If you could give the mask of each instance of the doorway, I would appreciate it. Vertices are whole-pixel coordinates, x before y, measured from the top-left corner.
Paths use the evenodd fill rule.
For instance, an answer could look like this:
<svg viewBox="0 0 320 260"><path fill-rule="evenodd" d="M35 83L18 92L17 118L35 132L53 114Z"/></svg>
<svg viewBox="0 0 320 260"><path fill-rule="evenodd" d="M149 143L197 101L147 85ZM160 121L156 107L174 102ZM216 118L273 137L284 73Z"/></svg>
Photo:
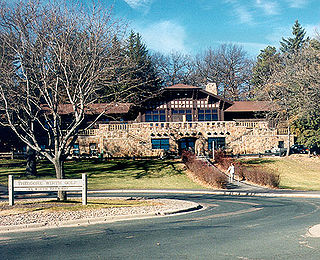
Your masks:
<svg viewBox="0 0 320 260"><path fill-rule="evenodd" d="M195 144L196 138L194 137L187 137L185 138L181 138L178 142L179 155L181 155L182 151L186 150L190 150L194 152L195 148Z"/></svg>

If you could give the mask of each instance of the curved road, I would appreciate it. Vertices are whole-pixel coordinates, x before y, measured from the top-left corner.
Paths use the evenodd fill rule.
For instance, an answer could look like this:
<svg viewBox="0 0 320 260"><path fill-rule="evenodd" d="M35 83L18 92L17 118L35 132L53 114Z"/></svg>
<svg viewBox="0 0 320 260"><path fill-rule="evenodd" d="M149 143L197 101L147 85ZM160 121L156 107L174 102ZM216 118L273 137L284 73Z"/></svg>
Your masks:
<svg viewBox="0 0 320 260"><path fill-rule="evenodd" d="M80 227L50 229L34 232L0 234L0 259L309 259L320 259L320 238L307 237L307 232L309 227L320 223L320 201L316 199L288 198L240 197L211 195L148 194L147 197L171 198L188 200L200 203L207 207L202 210L184 214L147 219L134 220ZM145 196L142 194L134 194L134 196Z"/></svg>

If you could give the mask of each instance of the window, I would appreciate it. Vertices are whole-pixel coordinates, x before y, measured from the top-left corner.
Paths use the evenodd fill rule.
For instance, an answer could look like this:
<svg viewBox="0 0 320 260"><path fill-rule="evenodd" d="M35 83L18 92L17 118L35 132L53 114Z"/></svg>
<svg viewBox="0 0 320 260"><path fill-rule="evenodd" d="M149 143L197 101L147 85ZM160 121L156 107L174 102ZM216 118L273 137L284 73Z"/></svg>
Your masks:
<svg viewBox="0 0 320 260"><path fill-rule="evenodd" d="M152 147L152 149L158 149L169 150L170 147L169 142L169 138L162 138L160 139L151 139Z"/></svg>
<svg viewBox="0 0 320 260"><path fill-rule="evenodd" d="M148 122L164 122L166 121L165 110L150 110L145 112L145 121Z"/></svg>
<svg viewBox="0 0 320 260"><path fill-rule="evenodd" d="M79 155L80 154L79 145L80 144L74 144L73 147L73 155Z"/></svg>
<svg viewBox="0 0 320 260"><path fill-rule="evenodd" d="M90 143L89 145L90 155L97 155L97 144L95 143Z"/></svg>
<svg viewBox="0 0 320 260"><path fill-rule="evenodd" d="M278 148L284 148L284 141L278 141Z"/></svg>
<svg viewBox="0 0 320 260"><path fill-rule="evenodd" d="M176 109L172 110L172 114L175 115L175 114L186 115L186 121L192 121L192 110L187 110L189 109L185 110L183 109L175 110Z"/></svg>
<svg viewBox="0 0 320 260"><path fill-rule="evenodd" d="M216 121L218 120L218 116L217 109L199 109L198 112L198 120L201 121Z"/></svg>
<svg viewBox="0 0 320 260"><path fill-rule="evenodd" d="M208 149L211 150L212 150L213 143L214 141L214 148L215 150L219 149L223 149L225 146L225 137L210 137L212 138L208 138Z"/></svg>

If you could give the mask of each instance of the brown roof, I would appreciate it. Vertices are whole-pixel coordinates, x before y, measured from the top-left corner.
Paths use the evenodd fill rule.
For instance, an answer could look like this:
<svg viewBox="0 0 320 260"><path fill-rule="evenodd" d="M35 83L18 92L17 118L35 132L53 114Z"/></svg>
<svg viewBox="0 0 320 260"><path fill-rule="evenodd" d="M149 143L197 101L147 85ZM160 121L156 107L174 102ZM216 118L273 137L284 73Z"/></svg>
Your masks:
<svg viewBox="0 0 320 260"><path fill-rule="evenodd" d="M100 114L104 112L106 114L121 114L128 113L133 104L131 103L95 103L97 104L92 104L88 105L85 109L86 114L92 114L90 115L96 114ZM70 114L74 112L73 108L71 104L60 104L58 108L58 114ZM47 105L43 105L43 110L50 111L50 109Z"/></svg>
<svg viewBox="0 0 320 260"><path fill-rule="evenodd" d="M169 86L164 89L198 89L200 88L195 86L183 84L174 84L176 85Z"/></svg>
<svg viewBox="0 0 320 260"><path fill-rule="evenodd" d="M270 102L266 101L235 101L233 105L224 111L227 112L256 112L269 111L271 110L271 106Z"/></svg>
<svg viewBox="0 0 320 260"><path fill-rule="evenodd" d="M204 89L200 87L190 85L182 84L174 84L176 85L169 86L164 88L163 90L171 90L194 89L198 89L204 93L222 100L230 104L234 103L233 102L222 97L218 95L212 94L214 93L209 92Z"/></svg>

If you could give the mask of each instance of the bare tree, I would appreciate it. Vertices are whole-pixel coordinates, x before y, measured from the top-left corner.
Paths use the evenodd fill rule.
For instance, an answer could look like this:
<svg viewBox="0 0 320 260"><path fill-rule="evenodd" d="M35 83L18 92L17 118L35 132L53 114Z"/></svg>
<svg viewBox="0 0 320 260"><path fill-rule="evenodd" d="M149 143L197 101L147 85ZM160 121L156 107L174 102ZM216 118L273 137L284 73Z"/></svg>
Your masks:
<svg viewBox="0 0 320 260"><path fill-rule="evenodd" d="M185 84L192 84L192 75L194 72L194 65L192 57L188 55L177 52L173 52L167 55L159 53L152 54L152 61L158 74L162 81L164 85L172 85L180 83Z"/></svg>
<svg viewBox="0 0 320 260"><path fill-rule="evenodd" d="M41 5L37 0L25 2L22 1L14 5L1 4L0 15L0 98L1 123L10 127L21 140L32 149L44 156L54 165L57 178L61 179L65 177L64 170L64 162L77 138L78 131L84 126L86 113L94 103L102 99L101 94L105 95L103 100L112 101L118 101L117 97L123 98L126 93L130 94L130 89L121 89L121 94L113 87L115 82L119 84L119 80L126 80L124 76L118 77L119 71L125 73L124 67L130 66L112 46L115 38L120 39L124 33L124 26L118 21L112 20L111 9L107 10L94 6L90 12L78 6L73 9L67 8L66 2L62 5ZM49 149L41 150L41 143L45 140ZM58 196L61 200L66 199L66 193L59 192ZM63 115L68 109L68 119Z"/></svg>
<svg viewBox="0 0 320 260"><path fill-rule="evenodd" d="M253 61L249 59L247 54L240 46L232 44L224 44L215 49L210 48L202 54L197 56L196 60L197 76L199 83L205 84L208 82L212 82L217 84L220 93L223 97L235 100L247 99L251 97L252 93L250 82Z"/></svg>
<svg viewBox="0 0 320 260"><path fill-rule="evenodd" d="M271 101L273 109L268 116L280 123L286 122L286 124L288 135L288 149L290 146L291 126L297 120L310 115L315 115L320 108L320 94L319 90L320 84L320 77L318 72L320 67L320 53L318 49L311 46L301 49L301 51L290 56L283 56L281 64L275 63L273 64L274 68L272 68L273 73L268 78L262 88L259 96ZM318 121L315 117L313 121ZM289 154L289 148L287 154Z"/></svg>

